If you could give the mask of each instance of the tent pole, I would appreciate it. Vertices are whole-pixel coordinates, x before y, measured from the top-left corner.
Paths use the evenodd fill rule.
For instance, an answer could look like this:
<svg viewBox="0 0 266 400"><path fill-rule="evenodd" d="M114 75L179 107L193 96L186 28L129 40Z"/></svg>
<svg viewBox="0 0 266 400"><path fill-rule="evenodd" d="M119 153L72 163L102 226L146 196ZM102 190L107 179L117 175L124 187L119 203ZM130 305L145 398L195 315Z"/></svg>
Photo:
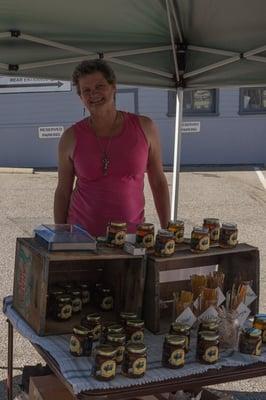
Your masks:
<svg viewBox="0 0 266 400"><path fill-rule="evenodd" d="M172 190L171 213L171 219L174 220L177 218L178 206L179 182L180 165L181 151L181 129L183 109L183 88L178 88L176 94L176 107L175 128L174 151L173 169Z"/></svg>

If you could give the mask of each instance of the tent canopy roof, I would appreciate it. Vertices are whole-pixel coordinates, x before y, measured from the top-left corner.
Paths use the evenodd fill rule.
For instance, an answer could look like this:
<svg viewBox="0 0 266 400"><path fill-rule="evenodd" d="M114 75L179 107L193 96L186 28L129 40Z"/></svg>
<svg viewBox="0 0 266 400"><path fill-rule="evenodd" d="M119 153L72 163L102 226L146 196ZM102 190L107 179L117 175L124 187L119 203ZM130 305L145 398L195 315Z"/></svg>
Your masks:
<svg viewBox="0 0 266 400"><path fill-rule="evenodd" d="M2 0L0 4L0 74L69 80L75 65L83 59L103 57L110 62L116 73L119 83L169 88L180 86L192 88L231 86L266 86L266 0L93 0L76 0L70 3L63 0L26 0Z"/></svg>

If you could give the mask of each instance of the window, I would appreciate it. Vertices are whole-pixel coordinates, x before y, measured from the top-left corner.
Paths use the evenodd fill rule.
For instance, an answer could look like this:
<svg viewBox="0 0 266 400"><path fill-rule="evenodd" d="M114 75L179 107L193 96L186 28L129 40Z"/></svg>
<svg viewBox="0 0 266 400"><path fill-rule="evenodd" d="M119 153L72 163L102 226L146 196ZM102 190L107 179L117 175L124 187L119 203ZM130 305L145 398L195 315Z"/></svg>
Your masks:
<svg viewBox="0 0 266 400"><path fill-rule="evenodd" d="M240 106L239 113L242 114L248 114L248 113L252 114L262 113L266 113L266 88L264 87L262 88L241 88L240 91Z"/></svg>
<svg viewBox="0 0 266 400"><path fill-rule="evenodd" d="M202 89L198 90L188 90L184 91L183 102L183 116L205 115L203 116L212 115L217 115L218 111L218 97L216 89L207 89L203 90ZM168 91L168 116L175 116L176 98L176 93L172 91Z"/></svg>

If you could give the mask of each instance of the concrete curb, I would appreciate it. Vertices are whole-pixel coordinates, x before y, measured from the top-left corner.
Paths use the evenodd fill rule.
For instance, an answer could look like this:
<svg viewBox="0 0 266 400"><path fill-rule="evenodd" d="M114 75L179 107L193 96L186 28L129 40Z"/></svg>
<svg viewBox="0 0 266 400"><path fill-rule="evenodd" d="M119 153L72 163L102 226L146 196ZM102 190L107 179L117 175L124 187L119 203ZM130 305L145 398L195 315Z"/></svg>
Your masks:
<svg viewBox="0 0 266 400"><path fill-rule="evenodd" d="M0 175L1 173L18 174L32 174L34 173L34 169L32 168L20 168L4 167L0 167Z"/></svg>

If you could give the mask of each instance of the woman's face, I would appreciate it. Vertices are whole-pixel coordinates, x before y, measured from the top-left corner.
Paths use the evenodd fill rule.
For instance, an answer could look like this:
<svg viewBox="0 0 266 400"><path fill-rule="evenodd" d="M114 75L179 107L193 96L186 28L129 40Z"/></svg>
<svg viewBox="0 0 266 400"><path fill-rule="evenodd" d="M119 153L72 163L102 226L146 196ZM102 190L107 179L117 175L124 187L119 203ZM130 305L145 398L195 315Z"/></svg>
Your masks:
<svg viewBox="0 0 266 400"><path fill-rule="evenodd" d="M114 105L114 96L116 88L115 84L109 84L100 71L95 73L84 76L79 79L80 97L85 106L91 113L95 112L109 108Z"/></svg>

